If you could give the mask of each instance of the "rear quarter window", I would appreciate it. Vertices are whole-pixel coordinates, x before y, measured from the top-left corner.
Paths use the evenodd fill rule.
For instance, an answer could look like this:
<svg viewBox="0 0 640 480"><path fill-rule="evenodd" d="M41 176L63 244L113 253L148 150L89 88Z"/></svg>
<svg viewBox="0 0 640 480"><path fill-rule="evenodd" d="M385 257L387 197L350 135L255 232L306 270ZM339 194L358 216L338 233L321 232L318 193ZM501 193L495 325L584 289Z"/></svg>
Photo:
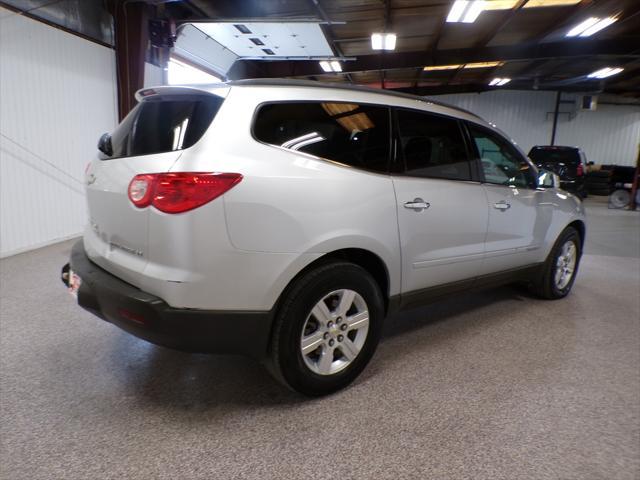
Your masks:
<svg viewBox="0 0 640 480"><path fill-rule="evenodd" d="M302 152L358 168L381 173L388 171L390 147L390 118L389 107L342 102L297 102L295 103L276 103L262 105L258 110L254 120L253 131L254 137L261 142L291 150Z"/></svg>
<svg viewBox="0 0 640 480"><path fill-rule="evenodd" d="M222 98L211 95L175 95L171 96L149 97L140 102L127 116L114 131L111 136L111 142L113 153L109 158L117 158L161 153L186 149L194 145L203 135L211 123L223 102Z"/></svg>

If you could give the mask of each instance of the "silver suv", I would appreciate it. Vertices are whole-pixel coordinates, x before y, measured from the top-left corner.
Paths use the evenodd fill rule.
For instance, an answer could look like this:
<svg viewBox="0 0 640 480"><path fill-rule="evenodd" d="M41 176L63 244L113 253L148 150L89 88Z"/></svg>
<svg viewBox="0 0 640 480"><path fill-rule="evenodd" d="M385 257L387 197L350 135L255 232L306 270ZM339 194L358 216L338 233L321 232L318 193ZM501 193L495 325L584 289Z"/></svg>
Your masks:
<svg viewBox="0 0 640 480"><path fill-rule="evenodd" d="M386 314L470 289L518 281L527 282L542 298L555 299L567 296L575 279L585 234L585 219L580 200L559 189L555 174L538 171L517 146L497 130L474 114L412 96L362 88L332 86L315 82L253 80L203 87L160 87L139 91L137 106L112 133L101 137L98 154L86 171L86 189L90 218L84 236L74 247L62 277L83 308L137 336L157 344L191 351L241 353L264 359L276 377L291 388L308 395L322 395L344 387L357 377L374 353Z"/></svg>

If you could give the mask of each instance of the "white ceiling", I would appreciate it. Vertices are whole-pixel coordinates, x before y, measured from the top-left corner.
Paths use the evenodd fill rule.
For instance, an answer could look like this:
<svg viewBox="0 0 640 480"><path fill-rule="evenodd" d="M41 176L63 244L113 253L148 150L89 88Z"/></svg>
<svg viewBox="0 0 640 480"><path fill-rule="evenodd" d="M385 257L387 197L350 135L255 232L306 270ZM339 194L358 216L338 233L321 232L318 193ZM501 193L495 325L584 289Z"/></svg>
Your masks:
<svg viewBox="0 0 640 480"><path fill-rule="evenodd" d="M235 23L198 23L192 24L240 57L259 57L263 58L286 57L334 57L333 52L325 37L318 23L268 23L264 22L250 23L233 22ZM252 33L243 33L234 25L243 25ZM265 45L257 45L249 39L251 38L260 40ZM270 49L274 54L267 54L263 49Z"/></svg>

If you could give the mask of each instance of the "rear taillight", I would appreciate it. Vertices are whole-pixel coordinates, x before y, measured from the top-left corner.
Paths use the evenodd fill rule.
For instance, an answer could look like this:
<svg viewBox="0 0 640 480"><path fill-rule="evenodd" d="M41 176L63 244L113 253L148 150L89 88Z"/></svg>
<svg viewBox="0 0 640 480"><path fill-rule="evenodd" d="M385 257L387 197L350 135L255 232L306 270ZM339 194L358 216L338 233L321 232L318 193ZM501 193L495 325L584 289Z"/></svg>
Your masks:
<svg viewBox="0 0 640 480"><path fill-rule="evenodd" d="M128 189L128 195L130 200L139 208L143 208L151 204L153 194L155 179L155 175L151 174L146 174L144 175L138 175L131 180Z"/></svg>
<svg viewBox="0 0 640 480"><path fill-rule="evenodd" d="M243 179L242 175L235 173L214 173L181 172L177 173L142 174L134 177L129 184L128 193L129 198L136 207L143 208L151 205L164 213L180 213L188 211L203 205L223 194Z"/></svg>
<svg viewBox="0 0 640 480"><path fill-rule="evenodd" d="M577 165L576 174L578 176L583 176L584 174L583 167L581 163Z"/></svg>

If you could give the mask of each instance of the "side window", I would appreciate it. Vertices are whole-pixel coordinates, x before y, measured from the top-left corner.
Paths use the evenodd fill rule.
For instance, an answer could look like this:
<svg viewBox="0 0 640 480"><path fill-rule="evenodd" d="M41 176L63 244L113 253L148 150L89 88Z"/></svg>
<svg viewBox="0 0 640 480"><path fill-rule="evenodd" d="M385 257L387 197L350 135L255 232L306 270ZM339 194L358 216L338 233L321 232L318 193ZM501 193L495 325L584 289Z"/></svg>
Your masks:
<svg viewBox="0 0 640 480"><path fill-rule="evenodd" d="M510 143L496 134L485 129L469 125L469 129L478 151L486 183L520 187L536 187L536 175L531 166Z"/></svg>
<svg viewBox="0 0 640 480"><path fill-rule="evenodd" d="M459 180L471 180L470 164L461 130L457 120L437 115L415 111L397 109L397 115L400 141L405 163L405 173L413 176Z"/></svg>
<svg viewBox="0 0 640 480"><path fill-rule="evenodd" d="M311 154L358 168L379 172L387 172L389 163L390 141L389 110L385 107L332 102L310 102L308 103L277 103L264 105L258 111L254 125L254 135L260 141L292 150Z"/></svg>

